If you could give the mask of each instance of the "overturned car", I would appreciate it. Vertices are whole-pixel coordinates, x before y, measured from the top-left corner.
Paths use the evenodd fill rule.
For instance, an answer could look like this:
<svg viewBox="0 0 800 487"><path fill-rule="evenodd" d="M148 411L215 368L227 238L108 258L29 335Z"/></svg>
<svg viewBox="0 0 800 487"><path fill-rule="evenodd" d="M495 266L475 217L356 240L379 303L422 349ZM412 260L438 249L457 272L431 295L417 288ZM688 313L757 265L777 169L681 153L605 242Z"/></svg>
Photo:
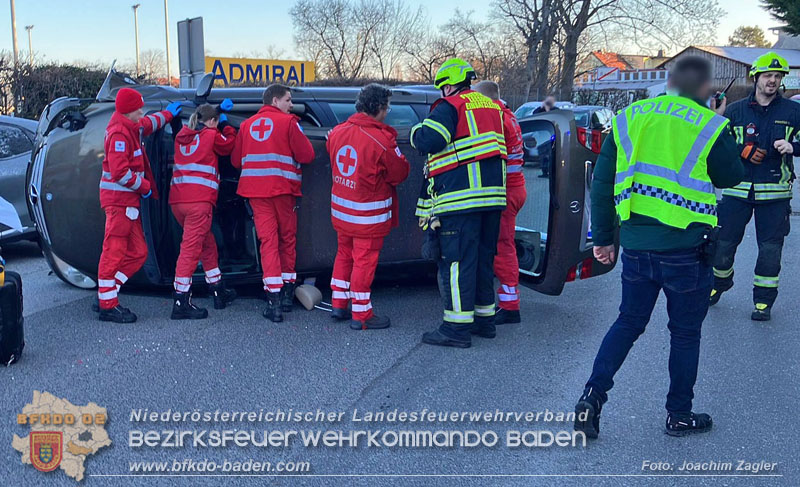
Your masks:
<svg viewBox="0 0 800 487"><path fill-rule="evenodd" d="M264 88L215 88L209 74L193 89L140 85L111 70L95 100L62 97L51 102L41 114L27 179L28 203L49 265L60 278L73 285L85 288L95 287L104 229L104 214L100 207L98 185L100 178L105 128L114 110L114 94L122 87L131 87L143 94L146 114L164 109L169 102L180 101L184 109L172 124L145 138L145 147L161 198L142 200L141 212L149 253L142 270L130 279L131 286L171 286L182 233L167 204L173 165L174 136L200 103L217 104L229 97L235 104L227 119L236 127L260 108ZM516 235L521 284L547 294L559 294L566 281L603 274L612 268L593 260L588 205L592 166L598 154L578 140L574 117L570 111L558 111L520 120L522 131L550 141L538 150L547 150L552 167L548 178L540 178L537 165L525 165L528 199L518 218ZM336 235L330 220L331 168L325 145L327 131L353 114L359 87L301 87L292 89L295 114L300 117L303 129L315 148L316 159L304 169L298 224L297 271L300 276L325 275L332 267L336 251ZM423 236L413 212L422 182L424 157L410 146L409 129L424 118L439 94L430 88L393 87L392 109L385 122L398 129L398 146L412 164L410 178L398 187L401 217L399 226L387 237L379 260L382 267L397 265L406 272L426 263L421 254ZM257 238L250 210L243 199L236 195L239 174L224 157L220 159L221 182L213 226L219 249L221 270L230 284L260 283L261 276ZM194 277L202 285L202 272Z"/></svg>

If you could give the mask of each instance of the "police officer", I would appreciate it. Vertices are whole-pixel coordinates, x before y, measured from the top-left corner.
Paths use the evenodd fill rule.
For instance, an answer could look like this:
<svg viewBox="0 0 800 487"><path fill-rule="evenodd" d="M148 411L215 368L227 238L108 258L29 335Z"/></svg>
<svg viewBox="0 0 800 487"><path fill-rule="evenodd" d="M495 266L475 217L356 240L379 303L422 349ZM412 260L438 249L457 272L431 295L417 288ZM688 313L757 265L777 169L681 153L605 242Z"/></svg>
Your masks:
<svg viewBox="0 0 800 487"><path fill-rule="evenodd" d="M622 297L619 316L604 338L596 357L592 373L576 406L575 429L594 439L598 435L600 411L613 384L613 378L637 338L643 333L662 288L667 299L668 327L671 334L669 368L671 382L666 404L667 412L666 433L675 436L707 431L713 426L710 415L692 413L692 400L698 365L701 326L708 309L708 297L713 281L710 254L703 239L717 222L715 187L731 187L743 177L743 168L737 157L736 145L723 113L726 101L712 111L704 105L710 91L711 67L703 58L690 56L677 61L669 76L669 95L635 102L613 119L613 136L605 140L594 172L591 196L591 211L595 259L605 264L613 262L615 255L614 241L615 211L621 221L620 238L622 248Z"/></svg>
<svg viewBox="0 0 800 487"><path fill-rule="evenodd" d="M430 115L421 123L411 129L411 143L419 151L428 155L425 171L427 193L418 203L417 215L422 219L423 226L433 225L436 229L441 254L438 259L440 284L444 301L444 319L438 329L424 334L422 341L429 344L466 348L472 346L470 333L489 338L495 336L493 277L493 262L497 247L501 213L506 206L505 177L506 150L503 135L502 112L500 106L482 94L469 89L476 74L470 64L458 57L445 62L437 72L433 85L442 91L443 97L433 104Z"/></svg>
<svg viewBox="0 0 800 487"><path fill-rule="evenodd" d="M784 98L779 91L782 79L789 71L787 61L773 52L768 52L755 60L749 74L755 78L754 90L749 97L731 104L725 114L730 120L746 171L742 182L731 189L725 189L719 206L720 240L714 263L715 284L710 297L710 305L716 304L723 293L733 287L734 261L736 249L741 242L748 222L754 214L758 252L753 285L754 310L751 315L752 320L765 321L770 319L772 307L777 296L781 256L784 238L789 232L791 185L794 178L792 154L800 154L800 142L794 141L800 129L800 105Z"/></svg>

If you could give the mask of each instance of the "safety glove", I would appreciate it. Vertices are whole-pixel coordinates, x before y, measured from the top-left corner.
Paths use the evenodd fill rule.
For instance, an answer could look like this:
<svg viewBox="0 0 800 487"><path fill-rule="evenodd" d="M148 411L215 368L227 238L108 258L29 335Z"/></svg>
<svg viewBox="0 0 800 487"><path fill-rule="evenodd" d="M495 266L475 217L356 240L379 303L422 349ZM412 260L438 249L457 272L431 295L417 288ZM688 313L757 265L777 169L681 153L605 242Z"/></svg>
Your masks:
<svg viewBox="0 0 800 487"><path fill-rule="evenodd" d="M171 103L167 105L166 110L170 112L173 116L174 117L178 115L181 111L182 110L181 103L176 101Z"/></svg>

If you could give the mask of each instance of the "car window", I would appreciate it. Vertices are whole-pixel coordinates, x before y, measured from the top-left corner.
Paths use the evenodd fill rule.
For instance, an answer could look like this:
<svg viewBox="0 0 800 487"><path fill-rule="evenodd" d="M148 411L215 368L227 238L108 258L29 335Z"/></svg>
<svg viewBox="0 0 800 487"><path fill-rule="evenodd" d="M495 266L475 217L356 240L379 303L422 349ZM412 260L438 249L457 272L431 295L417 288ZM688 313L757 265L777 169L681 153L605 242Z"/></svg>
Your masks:
<svg viewBox="0 0 800 487"><path fill-rule="evenodd" d="M419 117L410 105L396 104L392 104L391 109L384 122L388 125L396 127L412 126L416 124L420 121ZM328 103L336 119L340 123L346 121L355 111L355 105L351 103Z"/></svg>
<svg viewBox="0 0 800 487"><path fill-rule="evenodd" d="M529 116L532 115L532 114L536 107L528 106L524 106L519 108L518 108L516 112L515 113L516 118L521 119Z"/></svg>
<svg viewBox="0 0 800 487"><path fill-rule="evenodd" d="M6 158L18 155L32 150L32 142L25 134L23 130L12 125L0 124L0 158Z"/></svg>
<svg viewBox="0 0 800 487"><path fill-rule="evenodd" d="M582 111L580 112L574 112L575 119L577 127L589 127L590 112L586 111Z"/></svg>

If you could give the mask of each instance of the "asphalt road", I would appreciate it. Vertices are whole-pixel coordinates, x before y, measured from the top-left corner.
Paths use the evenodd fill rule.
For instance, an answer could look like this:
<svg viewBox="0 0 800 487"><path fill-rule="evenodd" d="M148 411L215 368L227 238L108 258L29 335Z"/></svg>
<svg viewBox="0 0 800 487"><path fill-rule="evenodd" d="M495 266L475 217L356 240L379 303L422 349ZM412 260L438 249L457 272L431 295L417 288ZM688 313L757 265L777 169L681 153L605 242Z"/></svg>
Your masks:
<svg viewBox="0 0 800 487"><path fill-rule="evenodd" d="M126 442L131 429L202 428L196 424L134 424L129 421L130 409L195 411L280 409L342 411L347 419L353 410L456 411L571 411L589 373L596 349L616 314L620 291L618 269L604 277L568 284L560 297L547 297L525 289L522 295L523 324L503 326L496 340L475 339L471 350L452 350L419 344L421 333L439 324L440 306L436 286L380 286L373 291L375 307L394 320L389 330L358 332L331 322L325 312L295 309L281 325L260 318L261 301L245 299L201 322L170 322L170 300L165 296L124 295L121 300L138 313L141 321L132 325L100 324L90 310L93 292L72 288L51 275L35 244L17 244L4 249L9 268L24 274L27 347L20 363L1 371L1 477L4 485L75 485L62 471L44 474L20 463L20 454L11 448L12 434L27 435L28 427L15 425L15 418L36 390L45 390L79 405L92 401L109 409L108 431L115 444L86 459L87 485L519 485L800 485L797 410L800 379L798 302L800 231L789 235L784 252L781 292L770 323L750 322L750 278L756 255L752 225L738 254L736 287L710 312L704 326L700 372L694 409L712 414L716 426L709 434L679 439L663 434L669 338L662 295L648 330L637 343L619 375L603 413L600 438L585 447L494 448L306 448L297 443L288 448L130 448ZM182 477L96 477L100 474L129 474L129 462L184 459L310 461L312 477ZM676 470L684 461L753 462L777 462L777 477L640 477L644 460L673 463ZM418 424L357 424L347 421L332 424L260 423L226 426L245 429L470 429L497 431L503 443L507 430L572 429L568 423ZM340 477L336 474L387 475L458 475L449 477ZM740 475L745 471L700 473Z"/></svg>

